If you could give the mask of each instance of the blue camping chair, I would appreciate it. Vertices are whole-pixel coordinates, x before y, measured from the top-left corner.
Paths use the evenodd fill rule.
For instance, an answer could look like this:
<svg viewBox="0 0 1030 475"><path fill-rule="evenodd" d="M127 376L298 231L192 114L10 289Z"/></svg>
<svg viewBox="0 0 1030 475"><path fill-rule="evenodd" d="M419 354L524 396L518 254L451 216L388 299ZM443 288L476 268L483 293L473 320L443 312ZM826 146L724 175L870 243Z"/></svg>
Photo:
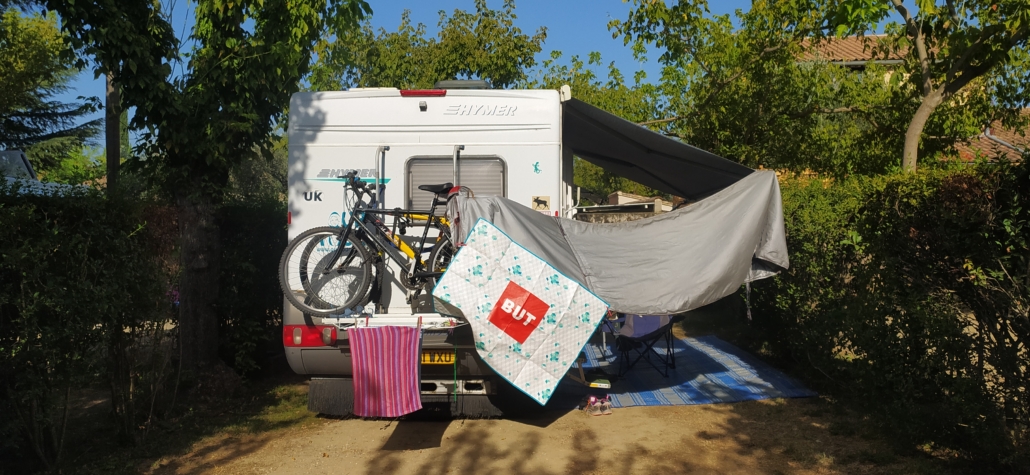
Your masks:
<svg viewBox="0 0 1030 475"><path fill-rule="evenodd" d="M607 318L603 320L603 331L614 334L615 340L614 345L619 354L620 365L618 376L622 377L638 363L643 360L665 377L668 377L669 369L675 369L675 353L673 349L673 341L672 328L675 323L681 320L682 316L618 314L618 318L611 320ZM664 354L654 347L664 340L665 348Z"/></svg>

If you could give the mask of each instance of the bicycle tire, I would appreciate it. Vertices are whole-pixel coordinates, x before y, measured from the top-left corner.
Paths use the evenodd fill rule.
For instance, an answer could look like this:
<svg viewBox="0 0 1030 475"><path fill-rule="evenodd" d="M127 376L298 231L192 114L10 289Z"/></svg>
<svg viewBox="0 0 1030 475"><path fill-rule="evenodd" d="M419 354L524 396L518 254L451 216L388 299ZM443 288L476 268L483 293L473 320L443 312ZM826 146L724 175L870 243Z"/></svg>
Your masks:
<svg viewBox="0 0 1030 475"><path fill-rule="evenodd" d="M305 231L291 241L281 257L279 269L280 284L286 298L302 312L316 316L326 316L343 313L347 309L364 303L372 277L372 262L370 254L364 244L350 236L345 247L355 254L346 268L324 272L325 261L331 257L338 247L336 240L341 229L333 227L317 227Z"/></svg>
<svg viewBox="0 0 1030 475"><path fill-rule="evenodd" d="M431 272L445 272L457 250L453 245L449 234L442 231L430 254L426 267ZM427 291L431 292L435 286L437 278L430 278L427 282L426 287Z"/></svg>

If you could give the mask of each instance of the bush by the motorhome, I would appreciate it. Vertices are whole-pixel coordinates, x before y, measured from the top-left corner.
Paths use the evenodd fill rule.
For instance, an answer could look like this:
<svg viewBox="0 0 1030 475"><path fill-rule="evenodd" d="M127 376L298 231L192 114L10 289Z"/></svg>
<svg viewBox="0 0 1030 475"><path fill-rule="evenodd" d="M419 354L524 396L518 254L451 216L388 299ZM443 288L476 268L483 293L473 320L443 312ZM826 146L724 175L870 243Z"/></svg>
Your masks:
<svg viewBox="0 0 1030 475"><path fill-rule="evenodd" d="M189 409L191 374L177 375L174 325L176 318L171 298L178 269L176 246L178 231L174 208L154 202L142 203L137 199L113 198L92 191L70 200L59 196L30 196L11 194L0 188L0 385L0 413L11 415L0 421L0 454L34 454L46 470L57 469L70 449L65 445L70 394L84 387L109 388L117 430L109 435L130 444L141 443L156 422ZM274 338L282 302L276 279L277 259L285 245L284 204L279 200L260 199L224 204L222 211L224 249L223 292L219 307L224 359L241 375L257 369ZM281 347L270 352L281 354Z"/></svg>
<svg viewBox="0 0 1030 475"><path fill-rule="evenodd" d="M929 449L949 449L1004 465L1017 466L1030 460L1030 320L1030 164L1015 165L983 165L972 169L885 176L834 182L811 179L785 179L782 188L791 267L786 274L754 284L751 296L757 341L775 354L788 357L823 391L867 409L887 430L909 444L920 444Z"/></svg>
<svg viewBox="0 0 1030 475"><path fill-rule="evenodd" d="M133 387L131 378L140 375L145 362L132 342L146 334L158 336L168 312L160 312L161 279L149 248L145 217L139 204L127 201L107 199L95 191L71 199L58 195L18 195L0 189L0 380L4 386L0 399L6 417L0 425L3 444L18 444L25 453L34 453L49 470L57 467L62 457L70 391L91 384L110 382L112 389L113 412L120 416L123 436L135 436L135 401L144 395L145 383Z"/></svg>

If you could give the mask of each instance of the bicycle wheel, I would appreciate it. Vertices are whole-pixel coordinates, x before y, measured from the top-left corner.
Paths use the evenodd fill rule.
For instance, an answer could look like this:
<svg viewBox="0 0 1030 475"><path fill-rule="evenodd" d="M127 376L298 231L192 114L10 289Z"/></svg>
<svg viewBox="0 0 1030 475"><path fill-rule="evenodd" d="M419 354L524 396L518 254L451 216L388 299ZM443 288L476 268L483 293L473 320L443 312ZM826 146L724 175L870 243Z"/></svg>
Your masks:
<svg viewBox="0 0 1030 475"><path fill-rule="evenodd" d="M325 316L344 313L344 309L363 303L373 275L371 255L365 246L350 236L343 250L331 269L326 268L339 247L339 228L320 227L305 231L290 242L280 261L280 284L287 299L303 312L317 316Z"/></svg>
<svg viewBox="0 0 1030 475"><path fill-rule="evenodd" d="M450 238L449 233L441 233L430 254L426 267L431 272L445 272L457 250L453 245ZM437 278L429 278L427 284L426 289L431 291L435 285Z"/></svg>

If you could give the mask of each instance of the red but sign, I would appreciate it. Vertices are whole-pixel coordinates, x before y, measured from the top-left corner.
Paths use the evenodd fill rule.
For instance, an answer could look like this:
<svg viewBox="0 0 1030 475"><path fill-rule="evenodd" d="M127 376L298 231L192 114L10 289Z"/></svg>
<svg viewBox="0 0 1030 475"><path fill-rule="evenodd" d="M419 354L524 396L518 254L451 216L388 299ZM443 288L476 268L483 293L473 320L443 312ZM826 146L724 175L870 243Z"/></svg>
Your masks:
<svg viewBox="0 0 1030 475"><path fill-rule="evenodd" d="M549 309L549 305L525 289L514 282L509 282L506 288L498 300L489 316L489 321L521 344L525 342L533 331L537 328Z"/></svg>

